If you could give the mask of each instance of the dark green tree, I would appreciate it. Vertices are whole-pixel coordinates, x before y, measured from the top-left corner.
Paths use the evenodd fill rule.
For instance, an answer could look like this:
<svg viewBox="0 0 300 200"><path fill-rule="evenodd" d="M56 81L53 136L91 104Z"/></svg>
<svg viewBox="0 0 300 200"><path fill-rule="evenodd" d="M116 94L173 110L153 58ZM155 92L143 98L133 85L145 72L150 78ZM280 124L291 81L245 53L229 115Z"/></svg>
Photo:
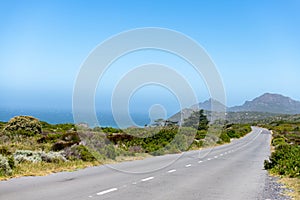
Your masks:
<svg viewBox="0 0 300 200"><path fill-rule="evenodd" d="M204 114L204 110L200 109L202 110L196 111L194 111L191 115L191 116L184 120L184 122L183 126L188 127L192 127L198 130L207 130L208 128L209 120L208 120L206 115Z"/></svg>

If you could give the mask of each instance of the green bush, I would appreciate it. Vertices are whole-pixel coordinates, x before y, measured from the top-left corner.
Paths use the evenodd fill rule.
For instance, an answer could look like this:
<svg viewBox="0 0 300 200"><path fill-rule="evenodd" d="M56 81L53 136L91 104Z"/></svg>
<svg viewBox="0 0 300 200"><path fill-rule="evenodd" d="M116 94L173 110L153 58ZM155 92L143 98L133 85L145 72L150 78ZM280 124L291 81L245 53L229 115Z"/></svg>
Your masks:
<svg viewBox="0 0 300 200"><path fill-rule="evenodd" d="M286 144L285 139L281 137L277 137L279 138L274 138L272 141L272 145L275 146Z"/></svg>
<svg viewBox="0 0 300 200"><path fill-rule="evenodd" d="M9 147L5 146L0 145L0 154L4 155L5 156L11 155L11 153L8 148Z"/></svg>
<svg viewBox="0 0 300 200"><path fill-rule="evenodd" d="M180 151L184 151L188 150L188 145L189 147L188 143L187 138L186 136L181 134L177 134L171 144L174 144L175 148L179 150Z"/></svg>
<svg viewBox="0 0 300 200"><path fill-rule="evenodd" d="M225 132L221 133L219 141L221 142L219 143L229 143L230 141L230 137L226 134L228 133L223 133Z"/></svg>
<svg viewBox="0 0 300 200"><path fill-rule="evenodd" d="M18 135L33 136L42 133L42 128L40 123L39 120L33 117L29 116L18 116L13 118L5 125L3 132L7 134L14 135Z"/></svg>
<svg viewBox="0 0 300 200"><path fill-rule="evenodd" d="M0 176L12 175L10 174L12 174L12 170L9 164L8 159L0 154Z"/></svg>
<svg viewBox="0 0 300 200"><path fill-rule="evenodd" d="M195 139L200 140L205 138L207 134L207 131L205 130L199 130L196 132Z"/></svg>
<svg viewBox="0 0 300 200"><path fill-rule="evenodd" d="M105 151L105 156L110 159L114 159L118 156L117 152L115 148L112 144L108 144L110 145L106 145L104 149Z"/></svg>
<svg viewBox="0 0 300 200"><path fill-rule="evenodd" d="M52 145L51 150L54 151L60 151L68 147L70 147L74 145L75 144L79 144L81 140L77 132L69 132L61 134L60 138L59 138L60 140L56 142L56 143Z"/></svg>
<svg viewBox="0 0 300 200"><path fill-rule="evenodd" d="M12 156L7 157L10 168L13 169L15 168L15 161L13 156L11 155Z"/></svg>
<svg viewBox="0 0 300 200"><path fill-rule="evenodd" d="M276 147L275 151L271 154L270 159L265 161L264 165L265 169L269 170L280 175L285 175L291 177L299 177L300 175L300 146L294 146L286 144L281 144Z"/></svg>
<svg viewBox="0 0 300 200"><path fill-rule="evenodd" d="M60 124L50 124L46 122L42 122L44 121L40 122L41 125L44 132L59 133L63 133L73 131L77 131L76 127L75 125L70 123Z"/></svg>
<svg viewBox="0 0 300 200"><path fill-rule="evenodd" d="M235 130L229 130L228 129L227 134L230 138L239 138L239 136L236 132Z"/></svg>
<svg viewBox="0 0 300 200"><path fill-rule="evenodd" d="M101 131L105 133L122 133L123 132L122 129L119 129L111 127L100 127L102 128L98 127L96 127L92 130L99 132L101 132Z"/></svg>
<svg viewBox="0 0 300 200"><path fill-rule="evenodd" d="M89 151L87 147L83 145L77 145L79 146L75 146L71 148L71 152L72 151L70 155L68 156L72 156L74 158L80 159L84 161L90 161L88 162L92 161L96 160L96 159L93 154Z"/></svg>

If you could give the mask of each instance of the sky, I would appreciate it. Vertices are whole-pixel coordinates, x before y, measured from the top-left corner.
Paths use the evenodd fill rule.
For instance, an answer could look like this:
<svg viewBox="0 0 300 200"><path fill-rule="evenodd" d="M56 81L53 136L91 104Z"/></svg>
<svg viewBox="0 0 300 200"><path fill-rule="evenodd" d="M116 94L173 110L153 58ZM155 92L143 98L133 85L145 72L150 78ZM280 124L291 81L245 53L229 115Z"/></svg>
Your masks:
<svg viewBox="0 0 300 200"><path fill-rule="evenodd" d="M228 106L239 105L266 92L279 93L300 101L299 87L300 83L300 16L300 1L294 0L281 1L271 0L261 0L197 1L191 0L181 1L177 0L167 1L156 0L148 1L90 1L45 0L43 1L33 0L13 1L0 1L0 108L45 109L71 109L74 85L82 65L92 50L108 38L125 31L138 28L149 27L157 27L175 30L191 38L204 48L214 62L223 82ZM110 106L110 99L115 85L125 73L131 70L133 66L151 62L162 63L174 68L192 84L200 101L204 101L209 95L203 79L196 77L188 64L165 52L151 51L145 51L142 53L136 52L119 60L107 71L106 76L99 82L96 98L96 105L102 109ZM161 104L171 111L178 109L178 101L169 89L152 86L145 87L134 93L129 103L136 111L143 110L143 105L148 108L156 104Z"/></svg>

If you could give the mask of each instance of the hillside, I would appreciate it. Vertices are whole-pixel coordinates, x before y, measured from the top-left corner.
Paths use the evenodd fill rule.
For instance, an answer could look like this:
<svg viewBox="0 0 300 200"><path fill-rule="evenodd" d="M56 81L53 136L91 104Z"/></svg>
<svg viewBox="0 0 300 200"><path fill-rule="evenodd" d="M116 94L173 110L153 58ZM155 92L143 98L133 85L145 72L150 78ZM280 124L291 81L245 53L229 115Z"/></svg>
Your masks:
<svg viewBox="0 0 300 200"><path fill-rule="evenodd" d="M212 104L215 111L218 112L223 111L226 107L226 120L231 123L244 123L263 122L261 121L267 122L271 120L278 120L287 119L289 115L300 114L300 102L292 99L279 94L266 93L250 101L246 101L242 106L227 107L221 103L216 100L210 99L196 105L191 106L190 108L186 108L172 116L173 117L168 118L173 121L179 121L180 123L191 115L191 113L199 108L205 110L208 117L211 121L215 121L211 118Z"/></svg>
<svg viewBox="0 0 300 200"><path fill-rule="evenodd" d="M271 113L290 114L299 114L300 112L300 102L292 99L288 97L278 94L276 94L266 93L256 98L251 101L246 101L243 105L239 106L236 106L229 108L229 111L234 112L248 111L253 112L267 112Z"/></svg>
<svg viewBox="0 0 300 200"><path fill-rule="evenodd" d="M210 99L198 104L199 105L195 105L191 106L191 109L197 109L197 107L204 110L208 111L212 111L212 109L217 112L223 112L228 109L225 105L218 101L211 98Z"/></svg>

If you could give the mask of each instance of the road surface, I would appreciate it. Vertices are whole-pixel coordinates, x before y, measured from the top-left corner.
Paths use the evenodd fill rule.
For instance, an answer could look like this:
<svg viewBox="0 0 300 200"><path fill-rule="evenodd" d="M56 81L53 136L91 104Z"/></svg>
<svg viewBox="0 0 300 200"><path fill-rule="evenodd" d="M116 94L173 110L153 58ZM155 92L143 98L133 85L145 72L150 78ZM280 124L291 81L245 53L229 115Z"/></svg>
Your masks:
<svg viewBox="0 0 300 200"><path fill-rule="evenodd" d="M252 200L263 199L263 194L267 173L263 168L263 161L268 158L270 151L270 144L271 136L270 132L264 129L253 127L253 131L243 138L238 140L234 140L229 144L199 151L192 151L181 154L153 157L138 161L125 162L117 164L89 168L73 172L68 172L58 173L43 177L27 177L14 179L0 182L0 200L99 200L103 199L112 200L141 200L192 200L196 199L211 200Z"/></svg>

